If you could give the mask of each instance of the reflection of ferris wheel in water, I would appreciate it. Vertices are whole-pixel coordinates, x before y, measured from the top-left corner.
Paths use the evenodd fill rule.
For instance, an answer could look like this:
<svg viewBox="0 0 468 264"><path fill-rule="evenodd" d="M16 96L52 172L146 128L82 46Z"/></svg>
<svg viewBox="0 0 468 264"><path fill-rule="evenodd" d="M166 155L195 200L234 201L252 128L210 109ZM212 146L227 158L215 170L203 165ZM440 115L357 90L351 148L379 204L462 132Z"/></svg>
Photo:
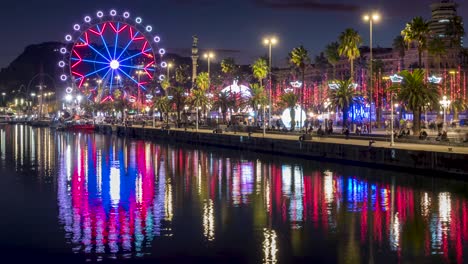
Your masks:
<svg viewBox="0 0 468 264"><path fill-rule="evenodd" d="M95 18L84 16L84 23L73 25L74 32L65 36L67 46L60 49L65 58L57 63L64 70L59 79L69 84L65 91L69 94L77 92L82 94L95 103L123 99L132 102L143 102L143 99L149 100L153 96L150 88L155 81L162 81L165 76L159 73L161 69L167 67L167 63L161 60L166 50L157 47L161 37L151 35L152 29L151 25L143 26L141 17L131 18L129 12L125 12L119 15L116 10L111 10L107 15L98 10Z"/></svg>

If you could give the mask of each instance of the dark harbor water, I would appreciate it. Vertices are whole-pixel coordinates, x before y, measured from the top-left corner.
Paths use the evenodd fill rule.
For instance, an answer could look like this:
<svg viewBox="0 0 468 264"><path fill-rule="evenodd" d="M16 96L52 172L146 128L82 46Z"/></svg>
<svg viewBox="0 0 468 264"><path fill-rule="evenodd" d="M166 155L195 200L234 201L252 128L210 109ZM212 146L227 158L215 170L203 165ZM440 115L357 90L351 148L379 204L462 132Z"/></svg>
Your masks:
<svg viewBox="0 0 468 264"><path fill-rule="evenodd" d="M3 259L11 259L10 263L49 261L73 262L224 263L468 263L468 185L463 182L385 171L323 163L285 157L183 145L172 145L93 134L68 133L17 125L13 126L0 126L0 211L0 249Z"/></svg>

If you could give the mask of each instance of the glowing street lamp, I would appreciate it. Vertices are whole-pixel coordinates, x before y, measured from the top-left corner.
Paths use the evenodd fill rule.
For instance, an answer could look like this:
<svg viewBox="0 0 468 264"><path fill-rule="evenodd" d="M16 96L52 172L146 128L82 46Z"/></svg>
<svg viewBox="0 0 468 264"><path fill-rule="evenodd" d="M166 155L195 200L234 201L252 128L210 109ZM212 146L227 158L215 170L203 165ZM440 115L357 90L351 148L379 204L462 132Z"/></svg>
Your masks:
<svg viewBox="0 0 468 264"><path fill-rule="evenodd" d="M208 77L210 77L210 62L213 57L214 59L214 53L210 51L211 52L208 52L204 54L204 58L207 59L208 65Z"/></svg>
<svg viewBox="0 0 468 264"><path fill-rule="evenodd" d="M439 101L443 109L443 128L445 132L447 127L446 124L446 110L450 105L451 101L447 99L447 96L443 96L442 100Z"/></svg>
<svg viewBox="0 0 468 264"><path fill-rule="evenodd" d="M369 114L370 124L369 129L369 133L371 133L372 129L372 104L373 78L373 50L372 41L373 31L372 33L373 27L373 23L379 21L381 17L380 18L380 14L376 13L372 13L374 14L365 14L363 17L364 21L369 22L370 32L370 90L369 88L370 94L370 99Z"/></svg>
<svg viewBox="0 0 468 264"><path fill-rule="evenodd" d="M272 46L276 45L278 43L278 39L275 37L266 37L265 39L264 37L263 44L267 46L268 46L269 54L269 61L268 80L269 84L268 103L268 113L270 119L271 117L271 111L272 107L271 102L272 93L271 84L272 86L271 77L272 57Z"/></svg>
<svg viewBox="0 0 468 264"><path fill-rule="evenodd" d="M167 66L167 78L169 81L170 68L174 67L173 66L173 64L172 63L168 63Z"/></svg>

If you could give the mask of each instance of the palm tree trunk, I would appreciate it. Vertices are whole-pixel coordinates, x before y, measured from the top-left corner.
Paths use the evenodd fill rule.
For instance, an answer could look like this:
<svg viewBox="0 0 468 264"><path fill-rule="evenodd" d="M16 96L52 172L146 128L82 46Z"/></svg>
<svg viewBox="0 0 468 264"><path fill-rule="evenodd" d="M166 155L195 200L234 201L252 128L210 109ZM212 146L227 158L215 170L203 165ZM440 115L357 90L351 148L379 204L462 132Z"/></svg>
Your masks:
<svg viewBox="0 0 468 264"><path fill-rule="evenodd" d="M422 108L418 107L417 108L413 110L413 135L419 135L421 126L420 122L421 118L421 109Z"/></svg>
<svg viewBox="0 0 468 264"><path fill-rule="evenodd" d="M181 122L181 109L179 109L180 105L178 105L177 108L177 124L179 125Z"/></svg>
<svg viewBox="0 0 468 264"><path fill-rule="evenodd" d="M350 62L350 70L351 70L350 74L352 75L350 77L353 81L354 79L354 70L353 59L351 59Z"/></svg>
<svg viewBox="0 0 468 264"><path fill-rule="evenodd" d="M348 117L348 110L346 107L342 109L342 127L344 128L346 125Z"/></svg>
<svg viewBox="0 0 468 264"><path fill-rule="evenodd" d="M421 48L418 47L418 63L419 69L422 69L422 52Z"/></svg>
<svg viewBox="0 0 468 264"><path fill-rule="evenodd" d="M332 65L333 69L333 80L337 79L336 78L336 65L334 64Z"/></svg>
<svg viewBox="0 0 468 264"><path fill-rule="evenodd" d="M453 110L453 120L459 120L459 112L457 107L454 107Z"/></svg>
<svg viewBox="0 0 468 264"><path fill-rule="evenodd" d="M296 124L295 119L295 111L294 107L295 106L291 107L290 113L291 121L291 131L294 131L295 129Z"/></svg>

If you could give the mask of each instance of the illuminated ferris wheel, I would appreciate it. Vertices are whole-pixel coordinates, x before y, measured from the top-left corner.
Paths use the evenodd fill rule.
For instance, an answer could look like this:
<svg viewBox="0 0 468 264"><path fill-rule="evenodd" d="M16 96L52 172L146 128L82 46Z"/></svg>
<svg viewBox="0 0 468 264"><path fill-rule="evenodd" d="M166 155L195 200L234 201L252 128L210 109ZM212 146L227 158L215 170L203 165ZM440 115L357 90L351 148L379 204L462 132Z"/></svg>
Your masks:
<svg viewBox="0 0 468 264"><path fill-rule="evenodd" d="M129 12L124 12L120 14L115 10L110 10L107 14L102 11L98 11L95 17L85 16L82 23L73 24L73 32L65 36L66 45L59 50L63 55L63 59L58 62L58 66L63 69L60 79L67 84L66 93L78 93L97 103L120 99L132 102L143 102L152 98L156 83L166 77L161 73L163 68L167 68L167 63L161 60L166 50L157 46L161 40L159 36L152 35L153 28L149 25L144 26L142 18L138 17L132 18Z"/></svg>

